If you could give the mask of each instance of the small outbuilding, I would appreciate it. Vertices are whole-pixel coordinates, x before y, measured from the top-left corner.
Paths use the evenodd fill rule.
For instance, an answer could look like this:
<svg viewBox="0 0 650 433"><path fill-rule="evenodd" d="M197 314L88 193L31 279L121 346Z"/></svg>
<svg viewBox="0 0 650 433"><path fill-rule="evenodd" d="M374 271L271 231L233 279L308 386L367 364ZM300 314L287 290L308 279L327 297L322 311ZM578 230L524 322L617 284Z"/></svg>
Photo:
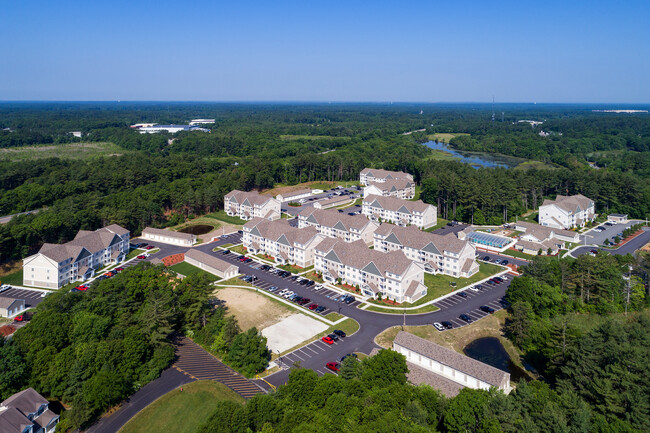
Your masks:
<svg viewBox="0 0 650 433"><path fill-rule="evenodd" d="M15 316L26 310L25 299L20 299L8 297L0 297L0 317L10 318Z"/></svg>
<svg viewBox="0 0 650 433"><path fill-rule="evenodd" d="M191 249L184 254L184 261L190 264L208 272L222 279L229 279L235 277L239 272L239 268L235 265L227 262L204 252L195 249Z"/></svg>
<svg viewBox="0 0 650 433"><path fill-rule="evenodd" d="M170 230L147 227L142 231L142 238L148 240L168 244L186 246L191 246L195 243L197 239L196 235L172 231Z"/></svg>
<svg viewBox="0 0 650 433"><path fill-rule="evenodd" d="M624 224L628 222L628 215L626 214L612 214L608 215L608 222L616 224Z"/></svg>

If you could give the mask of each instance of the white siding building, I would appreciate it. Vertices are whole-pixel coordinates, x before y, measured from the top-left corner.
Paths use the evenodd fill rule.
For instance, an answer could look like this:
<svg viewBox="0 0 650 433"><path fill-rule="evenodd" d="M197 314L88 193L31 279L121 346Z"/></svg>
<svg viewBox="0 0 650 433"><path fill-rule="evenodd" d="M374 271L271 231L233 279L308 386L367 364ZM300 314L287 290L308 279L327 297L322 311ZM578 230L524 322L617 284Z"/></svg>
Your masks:
<svg viewBox="0 0 650 433"><path fill-rule="evenodd" d="M369 249L363 241L348 243L338 239L327 238L316 246L314 264L315 270L322 273L324 280L335 283L340 279L343 283L358 287L365 296L376 297L380 296L399 302L414 302L427 294L427 288L424 284L424 273L423 266L410 260L400 251L394 251L385 253Z"/></svg>
<svg viewBox="0 0 650 433"><path fill-rule="evenodd" d="M514 229L518 231L523 232L520 236L515 248L528 254L537 254L541 248L543 254L546 254L550 248L552 254L556 254L560 249L565 248L565 242L576 243L580 243L579 235L577 232L561 229L548 227L533 223L519 221L514 224Z"/></svg>
<svg viewBox="0 0 650 433"><path fill-rule="evenodd" d="M197 239L196 235L172 231L170 230L148 227L143 230L141 238L146 240L175 245L190 247L195 243Z"/></svg>
<svg viewBox="0 0 650 433"><path fill-rule="evenodd" d="M580 194L569 196L558 195L555 200L544 200L543 204L539 207L539 215L538 220L540 225L567 230L576 227L582 227L586 222L595 220L595 206L592 200Z"/></svg>
<svg viewBox="0 0 650 433"><path fill-rule="evenodd" d="M355 215L353 216L333 210L321 210L310 208L305 208L298 216L298 223L299 228L310 227L315 227L319 233L327 237L342 239L346 242L352 242L361 240L368 245L372 245L373 241L373 233L379 226L378 222L371 221L362 215Z"/></svg>
<svg viewBox="0 0 650 433"><path fill-rule="evenodd" d="M23 261L23 285L30 286L57 289L75 281L82 281L92 277L96 269L112 263L118 263L124 260L129 250L130 232L118 225L114 224L95 231L79 231L75 239L64 244L44 244L37 254L27 257Z"/></svg>
<svg viewBox="0 0 650 433"><path fill-rule="evenodd" d="M228 216L236 216L244 220L249 220L253 218L262 218L270 220L277 220L281 218L281 202L271 196L260 194L256 191L246 192L238 190L234 190L224 196L224 209Z"/></svg>
<svg viewBox="0 0 650 433"><path fill-rule="evenodd" d="M454 234L440 235L421 231L414 227L401 227L390 224L383 224L374 232L374 250L387 252L400 250L411 260L422 264L425 272L435 274L443 274L458 278L467 278L479 271L479 266L476 260L476 249L470 242L458 239Z"/></svg>
<svg viewBox="0 0 650 433"><path fill-rule="evenodd" d="M391 197L386 197L371 195L364 198L362 205L362 213L372 220L377 220L388 221L402 226L415 225L421 229L425 229L434 226L437 222L437 208L431 204L426 204L420 200L414 201L409 201Z"/></svg>
<svg viewBox="0 0 650 433"><path fill-rule="evenodd" d="M10 318L19 314L26 309L24 299L20 299L4 297L0 297L0 317Z"/></svg>
<svg viewBox="0 0 650 433"><path fill-rule="evenodd" d="M360 183L363 185L368 185L372 182L381 183L389 180L404 179L413 182L413 175L403 172L391 171L380 169L376 169L364 168L360 173Z"/></svg>
<svg viewBox="0 0 650 433"><path fill-rule="evenodd" d="M278 194L276 197L277 200L281 202L290 202L297 201L301 199L308 198L312 196L312 189L304 189L302 190L294 191L282 194Z"/></svg>
<svg viewBox="0 0 650 433"><path fill-rule="evenodd" d="M196 249L189 249L184 255L184 261L190 264L208 272L222 279L229 279L239 275L239 269L236 265L229 263L214 256Z"/></svg>
<svg viewBox="0 0 650 433"><path fill-rule="evenodd" d="M372 182L363 189L364 198L370 195L374 195L388 197L395 197L400 199L409 200L415 196L415 185L412 181L405 179L398 179L394 180L387 180L383 182Z"/></svg>
<svg viewBox="0 0 650 433"><path fill-rule="evenodd" d="M290 226L287 220L272 221L256 218L244 224L242 237L243 245L252 254L266 254L273 257L278 264L290 264L305 268L312 265L314 261L314 247L324 238L314 227L298 228Z"/></svg>
<svg viewBox="0 0 650 433"><path fill-rule="evenodd" d="M50 433L54 432L60 417L55 413L49 409L49 402L32 388L28 388L9 397L0 404L0 433Z"/></svg>
<svg viewBox="0 0 650 433"><path fill-rule="evenodd" d="M404 331L399 331L393 343L393 350L404 355L408 364L412 364L429 372L431 385L435 387L438 378L444 380L450 380L463 387L488 390L493 386L507 394L511 391L510 382L510 374L491 366Z"/></svg>

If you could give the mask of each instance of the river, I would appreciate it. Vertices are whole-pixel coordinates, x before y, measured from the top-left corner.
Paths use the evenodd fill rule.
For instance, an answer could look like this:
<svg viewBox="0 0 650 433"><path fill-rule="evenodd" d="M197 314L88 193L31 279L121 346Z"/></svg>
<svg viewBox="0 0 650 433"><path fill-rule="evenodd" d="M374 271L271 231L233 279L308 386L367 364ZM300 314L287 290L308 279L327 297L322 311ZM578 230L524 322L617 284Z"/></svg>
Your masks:
<svg viewBox="0 0 650 433"><path fill-rule="evenodd" d="M445 143L434 141L429 141L422 144L432 149L442 151L450 154L461 162L469 164L474 168L485 167L498 167L513 168L525 160L520 158L511 157L504 155L498 155L481 152L471 152L459 151L452 149Z"/></svg>

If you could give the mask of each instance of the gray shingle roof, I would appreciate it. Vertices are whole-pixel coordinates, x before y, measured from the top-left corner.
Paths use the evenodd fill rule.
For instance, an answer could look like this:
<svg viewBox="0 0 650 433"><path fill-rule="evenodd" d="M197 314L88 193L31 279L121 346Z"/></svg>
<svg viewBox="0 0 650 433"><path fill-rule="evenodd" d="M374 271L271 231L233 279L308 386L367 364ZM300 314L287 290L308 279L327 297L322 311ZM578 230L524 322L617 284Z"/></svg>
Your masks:
<svg viewBox="0 0 650 433"><path fill-rule="evenodd" d="M262 206L270 200L273 200L274 198L268 195L263 195L256 191L252 191L246 192L238 190L233 190L224 196L224 202L230 199L230 198L234 198L237 203L242 204L247 198L251 205L256 206Z"/></svg>
<svg viewBox="0 0 650 433"><path fill-rule="evenodd" d="M374 186L378 188L382 191L386 191L390 192L392 188L399 190L401 190L412 187L414 186L413 182L407 179L390 179L383 182L370 182L368 186Z"/></svg>
<svg viewBox="0 0 650 433"><path fill-rule="evenodd" d="M41 405L48 404L48 400L42 396L32 388L28 388L9 397L0 404L1 406L12 407L18 409L22 413L26 415L37 411Z"/></svg>
<svg viewBox="0 0 650 433"><path fill-rule="evenodd" d="M549 239L552 233L563 236L570 237L574 237L578 234L572 231L543 226L538 224L521 221L517 221L515 225L517 229L523 229L524 232L533 236L539 240L542 241Z"/></svg>
<svg viewBox="0 0 650 433"><path fill-rule="evenodd" d="M211 267L221 272L226 272L232 267L236 267L236 266L209 254L196 249L191 249L185 253L185 257L192 259Z"/></svg>
<svg viewBox="0 0 650 433"><path fill-rule="evenodd" d="M24 304L25 300L23 299L16 298L10 297L1 297L1 294L0 296L0 308L7 309L12 306L12 304L18 301L22 301Z"/></svg>
<svg viewBox="0 0 650 433"><path fill-rule="evenodd" d="M23 432L27 427L32 425L28 418L23 415L20 411L14 408L9 408L0 412L0 433L10 433Z"/></svg>
<svg viewBox="0 0 650 433"><path fill-rule="evenodd" d="M372 177L379 179L385 179L389 178L396 179L412 179L412 175L404 172L399 171L392 171L381 169L377 169L365 168L359 173L362 175L369 175Z"/></svg>
<svg viewBox="0 0 650 433"><path fill-rule="evenodd" d="M325 227L335 227L339 221L344 225L347 230L351 228L361 231L370 224L375 224L362 215L348 215L345 213L341 213L336 210L324 210L316 209L309 207L303 210L299 215L299 219L306 219L310 216L313 216L318 224Z"/></svg>
<svg viewBox="0 0 650 433"><path fill-rule="evenodd" d="M292 246L296 243L303 245L307 243L315 237L319 235L315 227L297 228L290 225L287 220L281 220L271 221L259 218L253 218L244 225L244 228L249 229L257 228L262 238L278 241L283 235Z"/></svg>
<svg viewBox="0 0 650 433"><path fill-rule="evenodd" d="M424 339L403 331L400 331L393 342L412 351L476 378L484 382L497 387L505 386L510 376L508 373L486 364Z"/></svg>
<svg viewBox="0 0 650 433"><path fill-rule="evenodd" d="M456 396L464 386L444 377L410 362L407 362L407 366L409 370L407 374L407 378L409 382L415 385L425 384L430 386L435 389L439 390L442 394L449 398Z"/></svg>
<svg viewBox="0 0 650 433"><path fill-rule="evenodd" d="M320 251L326 254L332 250L343 264L356 269L364 269L372 262L375 268L384 276L386 272L398 275L403 275L413 263L413 262L406 257L402 251L393 251L386 253L374 250L368 248L364 241L360 240L354 242L348 243L338 239L331 238L327 238L316 245L316 250Z"/></svg>
<svg viewBox="0 0 650 433"><path fill-rule="evenodd" d="M387 197L374 195L370 195L363 199L363 205L369 205L376 201L384 210L397 211L403 206L407 208L410 212L414 212L414 211L422 213L431 205L425 203L420 200L414 201L403 200L395 197Z"/></svg>
<svg viewBox="0 0 650 433"><path fill-rule="evenodd" d="M120 235L129 233L129 231L115 224L93 231L80 230L72 241L62 244L53 244L45 243L38 252L59 263L67 259L75 259L86 250L86 254L94 254L115 244L121 241Z"/></svg>
<svg viewBox="0 0 650 433"><path fill-rule="evenodd" d="M393 224L383 223L374 233L383 237L391 235L391 239L386 239L387 243L395 240L392 236L396 237L400 244L404 246L420 250L424 248L431 242L439 252L447 251L458 254L470 243L468 241L460 240L452 233L445 235L441 235L428 232L424 232L413 226L405 227L397 226Z"/></svg>
<svg viewBox="0 0 650 433"><path fill-rule="evenodd" d="M551 205L553 204L566 211L572 213L576 212L576 209L583 210L587 209L593 205L593 201L581 194L570 196L557 195L555 200L544 200L542 206L547 205Z"/></svg>

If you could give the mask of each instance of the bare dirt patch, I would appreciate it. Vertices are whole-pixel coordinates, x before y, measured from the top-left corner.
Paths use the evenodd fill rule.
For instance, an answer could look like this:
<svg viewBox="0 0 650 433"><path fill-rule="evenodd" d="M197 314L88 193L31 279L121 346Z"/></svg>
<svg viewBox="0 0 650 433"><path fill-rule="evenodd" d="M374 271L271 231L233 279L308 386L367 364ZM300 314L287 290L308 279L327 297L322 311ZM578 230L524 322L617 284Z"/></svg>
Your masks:
<svg viewBox="0 0 650 433"><path fill-rule="evenodd" d="M227 288L215 290L216 297L225 302L230 314L234 315L237 319L241 328L245 330L255 327L259 330L266 328L291 315L293 311L279 303L274 302L267 297L256 292L247 289Z"/></svg>

